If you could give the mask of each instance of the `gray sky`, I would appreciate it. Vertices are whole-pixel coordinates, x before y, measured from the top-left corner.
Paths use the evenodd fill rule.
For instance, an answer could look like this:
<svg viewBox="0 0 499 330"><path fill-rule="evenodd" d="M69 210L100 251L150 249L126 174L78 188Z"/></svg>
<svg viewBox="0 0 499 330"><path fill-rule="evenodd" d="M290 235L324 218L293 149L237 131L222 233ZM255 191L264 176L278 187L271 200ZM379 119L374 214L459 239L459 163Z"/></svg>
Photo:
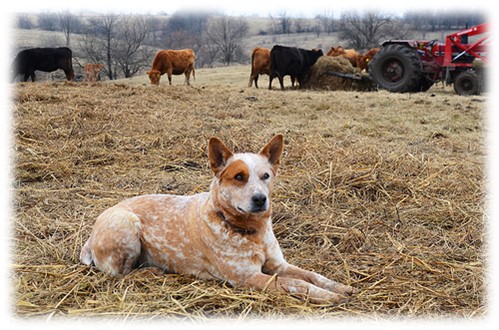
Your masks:
<svg viewBox="0 0 499 330"><path fill-rule="evenodd" d="M428 0L406 1L380 0L357 0L353 1L317 0L244 0L240 1L232 0L190 0L172 1L142 0L134 1L112 0L86 0L82 1L62 0L45 0L41 1L25 0L18 0L11 3L7 1L10 12L24 12L61 11L68 10L72 12L89 11L155 14L159 12L165 12L170 14L181 9L214 9L229 15L257 15L265 17L271 14L275 15L285 10L289 16L312 17L325 11L336 13L354 9L360 10L369 9L375 9L392 13L402 13L410 9L429 9L433 11L454 9L487 11L488 5L480 1L458 0Z"/></svg>

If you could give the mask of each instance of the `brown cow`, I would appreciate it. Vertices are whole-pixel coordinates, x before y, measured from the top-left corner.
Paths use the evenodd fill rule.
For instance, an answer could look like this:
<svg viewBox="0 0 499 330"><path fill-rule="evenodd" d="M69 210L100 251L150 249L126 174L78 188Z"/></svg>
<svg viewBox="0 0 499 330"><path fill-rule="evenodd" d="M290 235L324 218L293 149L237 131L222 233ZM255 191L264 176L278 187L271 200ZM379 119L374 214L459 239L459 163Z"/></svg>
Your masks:
<svg viewBox="0 0 499 330"><path fill-rule="evenodd" d="M147 71L151 84L158 85L160 80L161 75L167 73L169 82L170 86L171 84L172 74L175 75L185 74L185 83L190 86L190 77L191 71L195 79L195 55L193 49L184 49L182 50L159 50L154 59L151 70Z"/></svg>
<svg viewBox="0 0 499 330"><path fill-rule="evenodd" d="M89 82L93 82L100 81L100 72L104 66L104 65L99 63L97 64L85 64L84 68L85 74L85 81Z"/></svg>
<svg viewBox="0 0 499 330"><path fill-rule="evenodd" d="M270 49L258 47L253 49L251 60L251 72L248 87L252 86L253 80L255 83L255 87L258 88L257 82L260 74L265 74L270 75Z"/></svg>
<svg viewBox="0 0 499 330"><path fill-rule="evenodd" d="M357 60L361 55L354 50L356 49L345 49L341 46L335 47L337 48L331 47L331 48L327 54L327 56L331 56L333 57L338 56L342 56L348 59L352 65L353 67L357 67Z"/></svg>
<svg viewBox="0 0 499 330"><path fill-rule="evenodd" d="M357 58L357 66L362 72L362 70L366 70L366 72L368 72L368 68L369 60L370 62L373 58L375 54L379 52L379 48L372 48L372 49L368 51L363 55Z"/></svg>

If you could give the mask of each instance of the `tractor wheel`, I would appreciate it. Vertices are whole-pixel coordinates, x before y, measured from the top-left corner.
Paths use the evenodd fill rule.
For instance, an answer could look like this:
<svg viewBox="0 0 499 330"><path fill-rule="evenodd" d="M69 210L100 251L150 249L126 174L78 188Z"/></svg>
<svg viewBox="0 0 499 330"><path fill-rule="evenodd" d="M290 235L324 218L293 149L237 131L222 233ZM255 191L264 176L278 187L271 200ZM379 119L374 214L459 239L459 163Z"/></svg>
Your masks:
<svg viewBox="0 0 499 330"><path fill-rule="evenodd" d="M373 60L369 62L369 78L373 81L380 87L388 90L392 92L418 92L423 90L427 90L429 86L421 86L421 60L416 50L405 45L401 44L391 44L384 47L374 56Z"/></svg>
<svg viewBox="0 0 499 330"><path fill-rule="evenodd" d="M459 95L479 95L481 91L481 84L480 77L473 71L469 70L461 72L457 75L454 81L454 88L455 92Z"/></svg>

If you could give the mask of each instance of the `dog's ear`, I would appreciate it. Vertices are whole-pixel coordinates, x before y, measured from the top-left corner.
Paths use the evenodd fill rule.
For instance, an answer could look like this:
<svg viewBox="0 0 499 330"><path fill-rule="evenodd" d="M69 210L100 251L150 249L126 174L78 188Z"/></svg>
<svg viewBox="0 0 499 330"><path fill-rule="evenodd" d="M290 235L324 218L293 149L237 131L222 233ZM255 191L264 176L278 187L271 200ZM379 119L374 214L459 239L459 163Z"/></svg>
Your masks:
<svg viewBox="0 0 499 330"><path fill-rule="evenodd" d="M276 170L280 163L280 160L284 145L283 141L284 139L282 134L278 134L271 139L262 149L259 154L264 156L268 158L270 164L273 166L274 170Z"/></svg>
<svg viewBox="0 0 499 330"><path fill-rule="evenodd" d="M228 159L234 155L218 138L213 137L209 139L208 153L211 167L215 175L217 175L224 168L226 164Z"/></svg>

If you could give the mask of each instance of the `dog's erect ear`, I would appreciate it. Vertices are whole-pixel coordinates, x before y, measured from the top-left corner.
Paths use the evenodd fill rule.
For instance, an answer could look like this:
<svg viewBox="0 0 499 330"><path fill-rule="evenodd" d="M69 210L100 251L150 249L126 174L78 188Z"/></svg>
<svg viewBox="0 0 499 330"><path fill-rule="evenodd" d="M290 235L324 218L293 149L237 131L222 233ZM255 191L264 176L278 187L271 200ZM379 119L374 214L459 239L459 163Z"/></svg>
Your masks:
<svg viewBox="0 0 499 330"><path fill-rule="evenodd" d="M219 139L213 137L209 139L208 153L211 167L215 175L216 175L224 168L226 164L228 159L234 155Z"/></svg>
<svg viewBox="0 0 499 330"><path fill-rule="evenodd" d="M268 158L270 164L273 166L274 170L276 170L280 163L280 160L284 145L283 141L284 139L282 134L278 134L271 139L271 141L266 144L259 153L259 154L264 156Z"/></svg>

